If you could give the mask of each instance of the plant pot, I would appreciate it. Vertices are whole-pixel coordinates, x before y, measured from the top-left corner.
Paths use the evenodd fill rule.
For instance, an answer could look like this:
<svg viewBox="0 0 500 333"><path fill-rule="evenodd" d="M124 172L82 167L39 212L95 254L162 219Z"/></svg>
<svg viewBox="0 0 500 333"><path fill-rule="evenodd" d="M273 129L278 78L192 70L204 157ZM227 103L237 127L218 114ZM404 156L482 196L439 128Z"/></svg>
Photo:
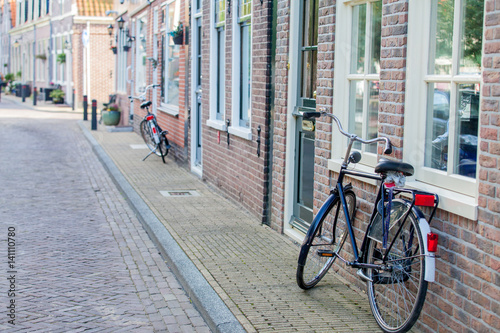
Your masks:
<svg viewBox="0 0 500 333"><path fill-rule="evenodd" d="M121 113L120 111L108 111L105 110L101 111L101 112L103 124L107 126L114 126L118 125L120 121Z"/></svg>
<svg viewBox="0 0 500 333"><path fill-rule="evenodd" d="M117 48L112 48L112 50L113 54L117 54Z"/></svg>
<svg viewBox="0 0 500 333"><path fill-rule="evenodd" d="M173 41L175 45L182 45L183 43L183 35L182 33L173 37Z"/></svg>
<svg viewBox="0 0 500 333"><path fill-rule="evenodd" d="M53 103L56 104L62 104L64 103L64 99L53 99Z"/></svg>

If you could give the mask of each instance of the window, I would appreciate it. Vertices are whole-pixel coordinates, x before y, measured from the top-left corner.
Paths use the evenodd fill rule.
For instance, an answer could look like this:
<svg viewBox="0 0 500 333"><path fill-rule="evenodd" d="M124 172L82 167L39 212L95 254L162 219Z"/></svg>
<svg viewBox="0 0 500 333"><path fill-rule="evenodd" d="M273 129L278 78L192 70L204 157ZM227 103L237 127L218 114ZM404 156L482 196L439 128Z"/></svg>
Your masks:
<svg viewBox="0 0 500 333"><path fill-rule="evenodd" d="M118 29L117 55L117 91L126 92L126 80L128 72L127 69L127 52L129 52L124 50L125 45L128 49L127 41L128 43L128 27L124 27L122 30Z"/></svg>
<svg viewBox="0 0 500 333"><path fill-rule="evenodd" d="M317 54L318 34L318 8L319 0L303 0L302 15L301 62L301 70L300 77L301 87L299 95L299 106L313 108L315 109L316 105Z"/></svg>
<svg viewBox="0 0 500 333"><path fill-rule="evenodd" d="M250 121L251 123L251 85L252 77L251 73L252 69L252 32L251 28L252 16L252 0L238 0L235 10L236 18L233 22L233 39L232 88L233 93L232 105L233 105L231 126L228 132L251 140Z"/></svg>
<svg viewBox="0 0 500 333"><path fill-rule="evenodd" d="M167 3L165 10L166 21L164 34L162 36L162 45L164 45L164 49L162 58L162 106L172 109L173 112L178 112L179 102L179 81L180 77L179 72L179 62L180 46L175 44L171 32L178 28L180 21L180 0L175 0Z"/></svg>
<svg viewBox="0 0 500 333"><path fill-rule="evenodd" d="M214 122L223 122L224 118L225 102L225 39L226 35L225 30L226 1L222 0L214 0L212 27L211 61L215 66L211 66L211 73L210 77L211 81L211 110L212 110L209 123ZM197 68L201 68L201 57L199 58ZM201 76L199 74L196 79L200 80ZM201 44L201 37L197 39ZM199 52L200 57L202 52ZM201 81L197 84L200 85Z"/></svg>
<svg viewBox="0 0 500 333"><path fill-rule="evenodd" d="M468 195L475 194L475 180L476 176L481 69L484 1L471 0L453 0L431 1L410 1L408 60L409 67L407 91L420 92L413 96L407 95L407 105L405 113L405 146L411 144L406 136L417 138L417 142L422 142L413 154L405 154L405 159L416 166L416 180L435 185ZM420 55L428 55L424 60L412 55L417 49ZM422 30L422 21L426 28Z"/></svg>
<svg viewBox="0 0 500 333"><path fill-rule="evenodd" d="M336 47L335 63L336 75L339 79L335 79L335 110L339 110L338 115L343 125L348 131L366 139L371 139L378 136L379 83L380 75L380 59L382 8L382 1L355 1L348 1L338 5L337 40L336 45L350 45L350 47ZM354 148L362 151L363 155L362 164L375 165L377 158L377 145L362 145L356 141ZM334 154L336 158L341 158L345 152L346 139L335 131Z"/></svg>
<svg viewBox="0 0 500 333"><path fill-rule="evenodd" d="M146 16L142 16L141 18L137 19L136 24L136 60L135 64L136 66L136 73L135 84L136 92L141 93L145 91L146 85L146 80L147 70L146 66L147 58L147 54L146 50L147 44L147 20Z"/></svg>

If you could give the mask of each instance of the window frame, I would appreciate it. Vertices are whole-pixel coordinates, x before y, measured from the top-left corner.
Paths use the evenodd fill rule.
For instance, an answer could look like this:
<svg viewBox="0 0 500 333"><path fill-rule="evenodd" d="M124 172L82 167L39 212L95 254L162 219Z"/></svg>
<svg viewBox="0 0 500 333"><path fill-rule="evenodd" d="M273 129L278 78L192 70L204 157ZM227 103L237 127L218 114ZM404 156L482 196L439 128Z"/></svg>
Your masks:
<svg viewBox="0 0 500 333"><path fill-rule="evenodd" d="M210 39L210 63L215 63L217 66L210 66L210 87L214 87L210 94L210 114L206 124L213 128L224 131L226 130L225 115L225 92L226 88L225 69L225 63L226 59L225 55L226 41L226 19L227 13L225 0L216 0L211 2L210 29L211 38ZM224 7L218 12L217 2ZM216 18L218 15L219 19Z"/></svg>
<svg viewBox="0 0 500 333"><path fill-rule="evenodd" d="M147 59L147 50L148 26L148 21L147 14L143 14L136 19L134 23L135 23L136 38L135 43L135 68L136 66L135 75L135 82L134 86L137 94L142 94L147 86L147 81L146 77L147 73L147 65L145 64L140 66L145 70L143 72L138 70L142 59L140 58L143 52L140 50L141 46L141 29L140 25L142 20L144 20L143 26L144 30L143 34L145 39L145 44L146 46L144 52ZM139 83L143 83L143 85L139 87ZM142 82L138 79L141 78Z"/></svg>
<svg viewBox="0 0 500 333"><path fill-rule="evenodd" d="M241 126L241 121L245 120L241 115L241 104L242 87L241 83L242 77L242 58L247 50L242 50L241 45L242 39L241 30L242 26L249 26L250 31L249 35L248 47L250 75L249 82L249 87L250 95L248 101L249 105L248 109L251 110L252 88L252 45L253 38L252 33L253 9L253 1L251 0L249 4L244 4L250 6L250 13L243 16L242 17L240 12L242 0L238 0L234 5L233 13L235 14L232 27L233 32L232 47L232 113L232 118L231 123L228 129L229 133L243 138L248 140L252 140L251 125L251 114L248 115L248 126Z"/></svg>
<svg viewBox="0 0 500 333"><path fill-rule="evenodd" d="M369 61L365 60L364 73L360 74L356 73L351 73L352 56L354 52L352 49L353 41L353 23L354 7L365 4L367 5L365 28L365 54L370 54L372 33L371 28L372 4L382 0L345 0L342 2L337 2L336 21L336 41L335 56L334 105L335 114L341 122L344 129L350 130L351 108L350 98L351 82L360 80L364 82L363 111L362 137L366 139L368 107L369 82L380 81L380 74L371 74L368 70ZM337 172L339 171L347 149L347 138L338 131L334 129L332 136L332 157L329 163L329 169ZM359 165L363 165L371 167L376 165L378 157L377 153L368 152L365 147L361 146L362 159Z"/></svg>
<svg viewBox="0 0 500 333"><path fill-rule="evenodd" d="M464 22L460 19L462 0L455 0L455 6L460 6L459 10L454 11L452 70L451 75L433 74L428 74L430 58L425 57L423 66L419 66L420 71L412 65L422 63L422 58L414 54L418 49L418 54L427 54L431 47L431 43L434 39L431 33L432 16L431 14L432 8L430 0L410 0L408 23L408 56L407 91L415 92L406 95L404 147L414 146L416 141L419 145L414 151L404 150L403 160L414 165L415 171L413 186L436 186L472 199L472 200L463 199L470 203L476 203L477 193L477 180L479 176L479 157L476 158L476 177L472 178L456 174L448 162L448 171L442 171L425 166L425 145L428 101L428 83L449 83L451 88L450 93L449 127L452 134L455 126L455 115L459 112L456 106L458 89L459 84L482 84L482 67L479 74L473 75L464 75L457 72L457 68L459 57L459 52L458 48L461 24ZM478 123L478 138L477 151L479 154L480 140L479 131L481 123ZM450 139L449 146L454 146L455 139ZM480 96L479 105L481 104L482 95ZM480 120L480 108L478 117Z"/></svg>
<svg viewBox="0 0 500 333"><path fill-rule="evenodd" d="M180 46L173 44L173 39L169 34L171 30L177 27L176 23L180 21L180 0L170 0L165 2L163 7L165 23L162 30L163 43L162 44L162 75L163 79L161 83L161 89L162 89L160 105L158 109L171 115L176 116L179 114L179 98L177 104L173 104L168 99L168 74L170 61L166 61L169 56L169 47L173 47L177 48L177 53L180 54ZM175 6L173 23L171 25L169 14L168 12L169 8L172 4ZM180 57L178 57L179 61L180 66ZM179 87L179 93L180 91L180 85Z"/></svg>

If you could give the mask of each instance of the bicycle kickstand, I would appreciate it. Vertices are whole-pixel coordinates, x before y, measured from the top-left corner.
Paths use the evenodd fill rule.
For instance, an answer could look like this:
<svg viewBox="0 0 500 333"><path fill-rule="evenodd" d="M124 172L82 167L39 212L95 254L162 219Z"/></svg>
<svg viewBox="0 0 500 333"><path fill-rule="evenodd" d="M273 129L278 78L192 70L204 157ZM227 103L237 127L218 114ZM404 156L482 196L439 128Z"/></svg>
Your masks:
<svg viewBox="0 0 500 333"><path fill-rule="evenodd" d="M143 161L145 161L148 157L154 153L155 153L155 150L151 150L142 160Z"/></svg>

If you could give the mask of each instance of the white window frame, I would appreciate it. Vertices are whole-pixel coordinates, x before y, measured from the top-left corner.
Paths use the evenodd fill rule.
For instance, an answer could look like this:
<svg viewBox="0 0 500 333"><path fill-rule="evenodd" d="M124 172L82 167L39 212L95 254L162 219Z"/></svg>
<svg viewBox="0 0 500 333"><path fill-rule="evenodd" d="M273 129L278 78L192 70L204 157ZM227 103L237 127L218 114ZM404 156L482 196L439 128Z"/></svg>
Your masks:
<svg viewBox="0 0 500 333"><path fill-rule="evenodd" d="M210 67L210 113L209 118L207 121L207 125L218 130L226 131L225 114L225 93L226 84L225 75L223 75L218 82L217 77L217 73L220 69L218 65L221 60L218 58L218 54L222 54L222 61L225 62L225 49L226 43L224 39L220 51L218 47L218 30L222 27L217 27L215 19L216 11L216 1L220 1L224 4L227 3L223 0L211 0L210 23L210 59L210 63L215 65ZM218 101L222 106L222 119L217 119L217 105ZM224 31L224 37L227 35L225 33L226 29L226 19L222 28ZM222 93L222 99L217 93L218 87ZM225 15L227 15L226 7L225 9L224 7Z"/></svg>
<svg viewBox="0 0 500 333"><path fill-rule="evenodd" d="M128 43L128 39L127 34L129 27L128 23L126 23L123 28L123 29L118 31L117 54L117 82L116 87L117 92L126 93L127 89L127 83L126 85L127 75L127 53L132 52L131 48L127 52L123 49ZM131 34L131 32L128 33Z"/></svg>
<svg viewBox="0 0 500 333"><path fill-rule="evenodd" d="M232 9L234 17L232 25L233 36L232 41L232 88L232 111L231 109L232 118L231 123L228 129L229 133L243 138L248 140L252 140L251 125L251 115L249 115L249 127L243 127L239 125L240 115L240 85L241 73L240 75L241 67L241 57L242 51L240 46L241 40L239 17L240 10L239 9L239 0L233 2ZM253 39L251 35L250 40L250 54L252 54L252 41ZM253 0L252 3L252 11L251 28L253 24ZM249 58L250 64L252 63L252 57ZM250 90L252 90L252 82L250 85ZM250 104L252 98L250 98Z"/></svg>
<svg viewBox="0 0 500 333"><path fill-rule="evenodd" d="M350 84L351 80L373 81L380 80L380 74L350 74L352 57L352 33L353 7L358 5L367 4L367 19L365 27L370 27L371 10L369 5L380 0L346 0L337 2L336 17L336 39L335 56L334 105L334 112L341 122L345 130L349 130L350 106ZM332 159L328 162L329 169L337 172L339 171L347 149L347 139L334 127L332 135ZM366 171L372 171L377 162L377 154L363 151L361 160L358 169ZM367 28L365 38L365 45L369 44L371 37L371 30ZM365 126L368 110L364 110L363 117L363 137L365 134ZM369 89L365 90L365 95L369 94ZM368 62L365 59L365 69ZM364 169L363 166L370 166Z"/></svg>
<svg viewBox="0 0 500 333"><path fill-rule="evenodd" d="M143 93L145 88L147 85L147 62L144 66L144 73L140 72L138 69L142 59L140 59L141 54L140 49L141 44L140 29L141 20L145 18L144 28L145 26L144 34L146 41L146 46L147 48L148 29L148 19L146 14L143 14L135 20L135 29L136 33L135 48L136 48L135 53L135 68L136 66L135 75L135 82L134 86L137 94ZM141 79L144 79L144 86L139 86L141 74L143 76ZM146 50L146 58L147 56L147 49Z"/></svg>
<svg viewBox="0 0 500 333"><path fill-rule="evenodd" d="M177 6L177 11L176 11L173 25L174 29L176 28L178 23L180 20L180 4L181 0L170 0L165 2L163 9L165 11L164 40L164 45L162 45L163 53L163 64L168 64L169 62L164 60L168 58L169 53L168 51L169 43L170 39L168 35L170 31L170 26L168 9L171 4L175 3ZM158 108L159 110L167 113L173 116L177 116L179 113L179 105L172 104L166 103L164 99L168 94L168 67L166 68L162 68L165 74L165 81L162 83L166 86L160 88L164 90L164 95Z"/></svg>
<svg viewBox="0 0 500 333"><path fill-rule="evenodd" d="M476 178L471 178L455 174L448 166L448 171L441 171L424 166L425 150L425 132L426 128L428 83L437 82L446 82L451 84L450 107L450 127L455 126L454 116L455 112L457 84L478 83L482 86L482 74L472 75L428 75L429 57L421 57L428 54L431 40L431 0L410 0L409 6L408 29L407 87L406 91L413 93L406 94L404 140L404 151L403 160L415 166L415 179L411 179L408 185L415 188L437 192L441 197L440 207L456 214L472 219L477 219L477 181L479 168L476 169ZM454 41L452 71L456 71L459 50L457 46L459 38L455 37ZM454 27L453 35L458 37L459 33L460 11L455 10ZM478 130L478 154L480 145L479 128ZM462 1L456 0L454 5L458 7Z"/></svg>

